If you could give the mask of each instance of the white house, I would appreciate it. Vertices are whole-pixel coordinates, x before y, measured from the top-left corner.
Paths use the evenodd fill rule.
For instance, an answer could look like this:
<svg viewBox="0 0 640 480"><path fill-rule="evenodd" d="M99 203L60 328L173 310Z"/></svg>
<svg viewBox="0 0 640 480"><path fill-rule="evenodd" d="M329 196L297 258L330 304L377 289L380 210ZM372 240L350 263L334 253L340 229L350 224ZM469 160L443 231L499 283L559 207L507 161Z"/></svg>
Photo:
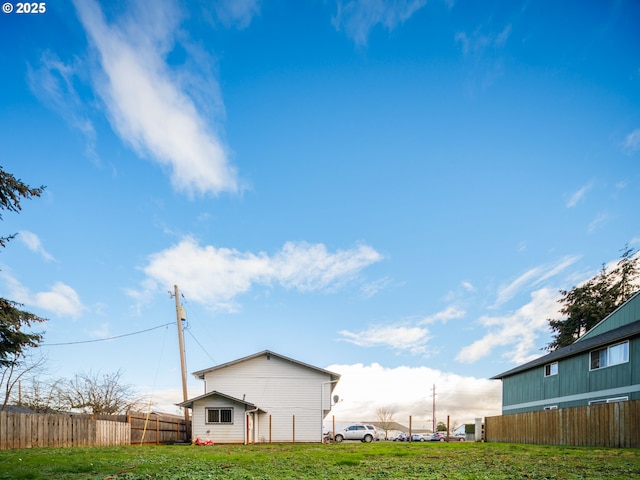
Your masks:
<svg viewBox="0 0 640 480"><path fill-rule="evenodd" d="M259 353L193 373L195 377L204 381L204 394L177 405L192 409L192 440L217 443L298 442L322 442L323 421L331 408L332 393L341 375L337 374L266 350Z"/></svg>

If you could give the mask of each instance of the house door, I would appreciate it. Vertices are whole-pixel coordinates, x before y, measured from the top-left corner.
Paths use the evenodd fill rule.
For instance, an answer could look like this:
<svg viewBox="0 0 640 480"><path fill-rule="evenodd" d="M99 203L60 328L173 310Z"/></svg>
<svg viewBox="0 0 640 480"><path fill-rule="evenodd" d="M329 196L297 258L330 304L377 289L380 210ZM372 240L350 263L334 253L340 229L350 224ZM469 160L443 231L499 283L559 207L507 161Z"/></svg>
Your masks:
<svg viewBox="0 0 640 480"><path fill-rule="evenodd" d="M255 425L254 418L255 413L248 413L246 416L246 421L247 439L247 443L255 443L255 432L254 423Z"/></svg>

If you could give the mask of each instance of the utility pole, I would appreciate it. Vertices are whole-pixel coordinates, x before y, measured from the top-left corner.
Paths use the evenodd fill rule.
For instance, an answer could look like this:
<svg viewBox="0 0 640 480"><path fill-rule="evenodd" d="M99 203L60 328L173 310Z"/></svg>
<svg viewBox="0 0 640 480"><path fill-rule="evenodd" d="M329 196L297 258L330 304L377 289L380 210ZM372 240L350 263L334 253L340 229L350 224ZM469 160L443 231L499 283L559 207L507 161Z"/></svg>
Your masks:
<svg viewBox="0 0 640 480"><path fill-rule="evenodd" d="M436 388L435 384L433 384L432 391L432 399L433 397L432 404L432 432L436 432L436 417L435 419L436 403L435 399L436 397L436 391L435 393Z"/></svg>
<svg viewBox="0 0 640 480"><path fill-rule="evenodd" d="M182 379L183 401L188 401L187 385L186 366L185 353L182 322L187 319L183 308L180 303L178 286L174 284L174 293L176 308L177 327L178 331L179 350L180 358ZM189 411L187 407L184 407L184 411L185 425L188 439L190 434L190 424Z"/></svg>

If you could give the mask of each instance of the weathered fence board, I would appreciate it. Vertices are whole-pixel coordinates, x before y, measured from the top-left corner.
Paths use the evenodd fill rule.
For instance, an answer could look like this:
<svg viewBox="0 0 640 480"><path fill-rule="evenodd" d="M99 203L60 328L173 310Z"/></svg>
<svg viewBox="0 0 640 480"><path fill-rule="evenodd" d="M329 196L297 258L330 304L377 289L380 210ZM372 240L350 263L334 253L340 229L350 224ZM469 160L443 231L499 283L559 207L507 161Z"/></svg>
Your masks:
<svg viewBox="0 0 640 480"><path fill-rule="evenodd" d="M132 445L144 443L162 444L172 442L188 442L185 418L170 415L146 414L138 414L114 416L103 416L36 414L0 411L0 450L45 447Z"/></svg>
<svg viewBox="0 0 640 480"><path fill-rule="evenodd" d="M42 447L63 447L109 445L130 445L130 427L129 423L93 419L87 416L71 415L31 414L0 411L0 450Z"/></svg>
<svg viewBox="0 0 640 480"><path fill-rule="evenodd" d="M131 444L163 444L171 442L188 442L186 425L183 417L168 415L161 415L153 413L149 414L138 413L128 415L128 421L131 426Z"/></svg>
<svg viewBox="0 0 640 480"><path fill-rule="evenodd" d="M485 418L485 441L557 445L640 448L640 400L628 401L552 410L546 410L504 415Z"/></svg>

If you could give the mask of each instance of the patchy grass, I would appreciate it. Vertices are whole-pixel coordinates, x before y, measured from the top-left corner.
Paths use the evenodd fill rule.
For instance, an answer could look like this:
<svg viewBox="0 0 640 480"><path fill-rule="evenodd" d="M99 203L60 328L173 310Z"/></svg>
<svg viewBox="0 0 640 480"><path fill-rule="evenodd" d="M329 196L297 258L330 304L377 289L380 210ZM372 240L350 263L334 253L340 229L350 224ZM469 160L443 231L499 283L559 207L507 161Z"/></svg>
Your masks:
<svg viewBox="0 0 640 480"><path fill-rule="evenodd" d="M293 479L490 479L619 479L640 478L640 449L610 449L586 447L559 447L509 444L465 443L399 443L385 442L366 444L345 442L331 445L292 445L286 444L239 446L161 446L10 450L0 452L0 479L93 479L116 480L155 479L249 479L270 480Z"/></svg>

